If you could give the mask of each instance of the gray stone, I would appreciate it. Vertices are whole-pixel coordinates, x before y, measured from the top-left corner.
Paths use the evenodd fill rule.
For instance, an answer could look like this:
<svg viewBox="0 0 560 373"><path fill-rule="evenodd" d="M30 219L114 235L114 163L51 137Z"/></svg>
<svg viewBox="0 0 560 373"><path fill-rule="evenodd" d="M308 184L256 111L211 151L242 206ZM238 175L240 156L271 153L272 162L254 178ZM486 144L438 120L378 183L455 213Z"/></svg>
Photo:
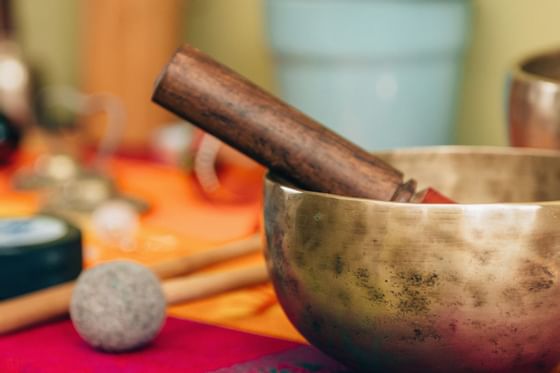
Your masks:
<svg viewBox="0 0 560 373"><path fill-rule="evenodd" d="M79 335L92 346L107 351L117 352L138 348L148 343L157 335L165 319L166 311L166 301L159 280L150 270L143 266L130 261L116 261L103 264L86 271L80 276L73 292L70 307L70 315L75 328Z"/></svg>

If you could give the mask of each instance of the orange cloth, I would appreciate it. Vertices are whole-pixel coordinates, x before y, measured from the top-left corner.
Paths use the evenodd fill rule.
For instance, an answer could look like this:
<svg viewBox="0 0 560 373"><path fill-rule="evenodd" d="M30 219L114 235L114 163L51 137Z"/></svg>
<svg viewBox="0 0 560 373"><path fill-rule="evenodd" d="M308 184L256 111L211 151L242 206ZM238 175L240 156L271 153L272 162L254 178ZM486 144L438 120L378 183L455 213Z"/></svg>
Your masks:
<svg viewBox="0 0 560 373"><path fill-rule="evenodd" d="M151 209L141 217L140 228L130 246L119 248L98 238L88 220L82 221L81 226L84 233L84 257L86 266L118 258L129 258L148 264L201 251L222 243L246 237L257 230L261 212L261 201L239 204L219 204L211 202L201 194L191 176L177 169L148 162L118 159L113 161L109 168L121 192L145 199L151 205ZM292 340L304 341L300 335L289 322L278 304L271 285L262 285L170 308L170 314L176 316ZM40 194L36 192L15 192L10 185L10 177L13 170L0 170L0 215L21 215L30 214L39 210ZM253 255L209 268L208 271L242 266L264 260L261 255Z"/></svg>

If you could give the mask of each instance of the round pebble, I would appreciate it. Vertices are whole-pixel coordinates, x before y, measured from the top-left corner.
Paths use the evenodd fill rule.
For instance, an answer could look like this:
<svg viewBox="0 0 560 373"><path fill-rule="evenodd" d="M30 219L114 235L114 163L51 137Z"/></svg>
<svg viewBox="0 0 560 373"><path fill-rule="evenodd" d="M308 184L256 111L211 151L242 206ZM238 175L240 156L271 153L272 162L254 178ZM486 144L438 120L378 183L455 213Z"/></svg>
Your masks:
<svg viewBox="0 0 560 373"><path fill-rule="evenodd" d="M126 351L140 347L151 341L157 334L161 328L166 314L166 301L158 279L150 270L139 264L129 261L116 261L97 266L81 274L73 291L70 307L70 315L74 326L79 335L93 347L112 352Z"/></svg>
<svg viewBox="0 0 560 373"><path fill-rule="evenodd" d="M93 232L98 239L111 245L114 245L125 251L130 251L134 249L134 242L139 223L139 216L137 211L133 208L131 204L123 201L115 200L108 200L98 206L92 214L91 218L92 224L91 224Z"/></svg>

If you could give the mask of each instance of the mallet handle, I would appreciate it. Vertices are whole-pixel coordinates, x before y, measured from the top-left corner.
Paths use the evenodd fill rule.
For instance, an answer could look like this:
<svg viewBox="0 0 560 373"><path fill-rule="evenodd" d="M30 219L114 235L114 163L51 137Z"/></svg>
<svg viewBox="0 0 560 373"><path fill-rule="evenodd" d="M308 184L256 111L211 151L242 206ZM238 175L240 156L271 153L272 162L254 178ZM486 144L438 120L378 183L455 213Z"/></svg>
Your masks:
<svg viewBox="0 0 560 373"><path fill-rule="evenodd" d="M210 266L219 263L239 257L260 251L262 250L262 244L260 234L255 234L249 238L225 244L225 245L180 258L163 261L149 267L160 279L167 279L185 275Z"/></svg>
<svg viewBox="0 0 560 373"><path fill-rule="evenodd" d="M165 281L162 285L168 304L172 305L209 297L213 295L220 294L229 291L256 285L264 283L268 281L268 276L266 268L264 264L249 267L212 273L176 278Z"/></svg>
<svg viewBox="0 0 560 373"><path fill-rule="evenodd" d="M0 335L14 331L33 324L63 316L68 312L71 295L74 287L74 282L69 282L47 288L47 289L24 295L0 303Z"/></svg>
<svg viewBox="0 0 560 373"><path fill-rule="evenodd" d="M8 300L0 302L0 335L5 334L35 324L66 315L69 309L70 300L75 283L69 282ZM247 239L226 244L219 247L176 259L173 259L156 264L150 267L160 278L165 279L187 274L215 264L261 250L261 243L259 235L255 235Z"/></svg>
<svg viewBox="0 0 560 373"><path fill-rule="evenodd" d="M301 187L316 191L382 200L408 201L414 192L415 182L403 184L403 176L399 171L275 97L193 47L184 44L176 53L158 79L153 96L155 102L184 118L254 159L274 172L294 182Z"/></svg>

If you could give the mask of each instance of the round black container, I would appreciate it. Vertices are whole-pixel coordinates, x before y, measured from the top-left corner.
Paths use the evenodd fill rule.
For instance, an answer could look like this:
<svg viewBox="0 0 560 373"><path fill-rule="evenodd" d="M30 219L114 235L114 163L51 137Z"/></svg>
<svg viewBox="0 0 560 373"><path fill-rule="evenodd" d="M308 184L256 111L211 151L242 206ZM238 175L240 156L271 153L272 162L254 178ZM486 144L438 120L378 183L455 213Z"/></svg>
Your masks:
<svg viewBox="0 0 560 373"><path fill-rule="evenodd" d="M20 295L74 279L79 275L82 269L82 240L80 230L65 220L49 215L39 215L31 217L0 218L0 300Z"/></svg>
<svg viewBox="0 0 560 373"><path fill-rule="evenodd" d="M4 165L10 162L15 154L19 146L21 139L21 132L19 128L7 117L4 114L0 113L0 166Z"/></svg>

